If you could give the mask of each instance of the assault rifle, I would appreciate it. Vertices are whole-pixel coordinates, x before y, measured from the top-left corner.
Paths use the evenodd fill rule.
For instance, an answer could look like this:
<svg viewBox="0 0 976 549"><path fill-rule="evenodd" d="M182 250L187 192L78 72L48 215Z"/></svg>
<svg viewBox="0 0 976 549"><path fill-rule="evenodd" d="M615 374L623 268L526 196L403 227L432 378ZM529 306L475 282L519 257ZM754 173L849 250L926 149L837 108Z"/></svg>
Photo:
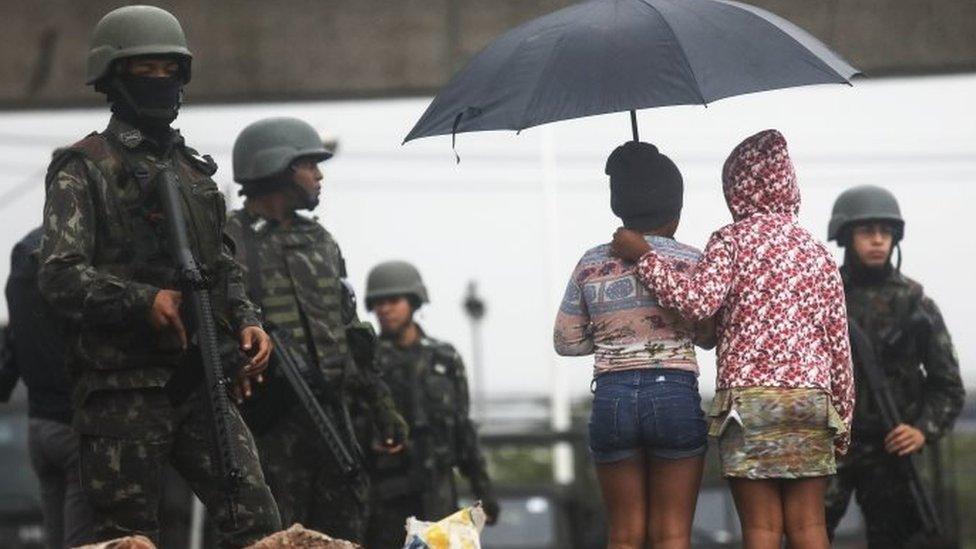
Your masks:
<svg viewBox="0 0 976 549"><path fill-rule="evenodd" d="M299 403L306 412L321 440L334 457L342 474L348 477L355 477L362 469L361 460L358 452L354 454L345 442L332 418L322 406L317 395L307 380L316 378L304 357L295 350L286 332L279 329L271 329L269 333L274 347L275 364L292 389ZM324 392L326 387L319 387L319 392ZM350 428L349 433L351 438L352 432ZM340 400L338 406L342 405Z"/></svg>
<svg viewBox="0 0 976 549"><path fill-rule="evenodd" d="M374 465L378 473L371 485L371 491L374 497L380 500L387 500L406 495L420 495L417 517L426 520L437 518L430 513L436 513L439 508L437 504L438 495L436 491L438 470L432 439L434 433L424 402L424 389L422 385L421 374L415 370L429 358L429 348L425 348L425 353L419 361L410 365L410 370L407 374L409 383L409 400L403 411L412 415L405 451L394 455L377 454ZM454 474L448 470L447 474Z"/></svg>
<svg viewBox="0 0 976 549"><path fill-rule="evenodd" d="M222 481L231 524L237 527L236 497L243 479L243 473L236 450L239 443L231 431L230 418L231 402L227 391L234 381L225 374L222 364L208 280L193 254L187 232L183 206L184 199L178 177L170 168L159 171L157 191L165 215L172 254L177 262L177 279L184 296L189 298L208 398L212 441L211 450L211 461Z"/></svg>
<svg viewBox="0 0 976 549"><path fill-rule="evenodd" d="M424 514L419 516L426 520L436 519L431 515L437 508L437 496L435 489L438 472L436 458L432 441L434 433L424 400L425 393L422 384L422 377L417 371L410 371L411 403L414 423L411 427L411 436L412 448L408 448L409 452L410 476L420 489L421 499L421 510ZM448 470L447 474L454 474Z"/></svg>
<svg viewBox="0 0 976 549"><path fill-rule="evenodd" d="M852 319L849 323L849 332L852 348L863 373L880 414L884 431L888 433L902 422L899 412L884 374L877 362L871 341L859 326ZM943 529L934 505L924 488L911 455L906 455L898 458L900 469L908 483L913 502L920 518L925 534L933 538L943 539Z"/></svg>

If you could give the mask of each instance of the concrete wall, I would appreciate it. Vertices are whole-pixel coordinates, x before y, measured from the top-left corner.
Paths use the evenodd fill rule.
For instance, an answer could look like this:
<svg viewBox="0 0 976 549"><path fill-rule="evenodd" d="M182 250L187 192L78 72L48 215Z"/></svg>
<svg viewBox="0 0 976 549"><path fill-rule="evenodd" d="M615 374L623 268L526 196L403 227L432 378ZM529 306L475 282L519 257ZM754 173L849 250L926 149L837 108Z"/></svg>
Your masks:
<svg viewBox="0 0 976 549"><path fill-rule="evenodd" d="M238 0L168 0L153 3L172 11L183 23L194 53L194 80L187 94L195 102L405 95L430 93L446 81L457 67L499 33L523 21L569 4L571 0L294 0L276 1ZM749 0L803 26L873 76L976 70L976 0ZM103 14L121 4L116 0L10 0L0 3L0 35L5 39L0 55L0 107L25 107L96 104L102 99L83 86L84 61L90 29Z"/></svg>

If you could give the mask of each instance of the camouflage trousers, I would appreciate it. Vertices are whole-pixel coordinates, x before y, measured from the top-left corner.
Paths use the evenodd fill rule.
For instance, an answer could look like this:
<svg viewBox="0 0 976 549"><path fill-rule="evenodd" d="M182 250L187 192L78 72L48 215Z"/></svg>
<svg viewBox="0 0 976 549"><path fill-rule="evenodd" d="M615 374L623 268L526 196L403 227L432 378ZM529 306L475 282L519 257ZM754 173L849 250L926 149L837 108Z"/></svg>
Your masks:
<svg viewBox="0 0 976 549"><path fill-rule="evenodd" d="M387 478L375 481L372 494L366 546L369 549L402 549L406 537L405 522L410 516L427 521L436 521L449 515L457 510L456 488L453 481L453 471L445 471L435 479L431 479L423 493L416 492L403 494L398 489L406 478Z"/></svg>
<svg viewBox="0 0 976 549"><path fill-rule="evenodd" d="M342 476L331 452L324 447L310 421L299 406L293 406L266 432L257 437L257 445L265 476L278 504L283 525L288 526L298 523L336 538L362 543L368 507L368 478L363 474L351 479Z"/></svg>
<svg viewBox="0 0 976 549"><path fill-rule="evenodd" d="M867 531L868 547L872 549L911 547L917 546L922 530L922 524L914 505L909 486L899 469L895 458L883 452L840 468L831 479L825 500L828 529L831 539L836 528L847 509L853 493L864 516Z"/></svg>
<svg viewBox="0 0 976 549"><path fill-rule="evenodd" d="M164 467L168 462L182 476L205 505L218 532L221 547L244 547L280 529L278 511L261 471L252 437L236 409L232 407L231 426L239 443L237 452L244 475L234 502L237 518L236 525L231 519L222 479L218 477L212 464L208 403L202 390L197 390L183 403L174 406L163 388L106 390L91 393L76 412L75 423L80 432L80 463L82 483L95 512L95 538L103 540L129 535L141 534L159 542L159 507Z"/></svg>

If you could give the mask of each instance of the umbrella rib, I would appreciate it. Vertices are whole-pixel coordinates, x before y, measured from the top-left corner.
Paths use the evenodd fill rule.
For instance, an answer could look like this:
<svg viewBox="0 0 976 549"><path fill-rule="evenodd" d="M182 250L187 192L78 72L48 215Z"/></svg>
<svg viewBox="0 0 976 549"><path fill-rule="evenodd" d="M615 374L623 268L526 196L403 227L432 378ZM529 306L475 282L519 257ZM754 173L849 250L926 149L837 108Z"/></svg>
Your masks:
<svg viewBox="0 0 976 549"><path fill-rule="evenodd" d="M729 0L715 0L720 3L738 8L750 16L760 20L767 24L780 34L784 35L809 54L815 60L820 64L810 63L821 72L829 76L840 76L847 85L852 86L850 79L854 76L863 74L860 70L852 66L835 52L825 43L821 44L842 63L849 66L854 72L849 78L829 64L806 44L785 30L773 20L766 17L761 13L756 11L756 7L751 5ZM770 11L771 15L793 25L798 30L819 41L819 39L800 27Z"/></svg>
<svg viewBox="0 0 976 549"><path fill-rule="evenodd" d="M519 126L516 131L521 131L529 127L527 124L527 115L530 109L533 105L535 96L548 70L549 63L560 45L566 36L564 34L559 36L546 56L546 61L542 66L546 68L539 76L535 83L531 92L528 96L528 100L520 118Z"/></svg>
<svg viewBox="0 0 976 549"><path fill-rule="evenodd" d="M704 99L701 88L701 84L696 76L686 53L673 28L665 16L663 16L660 11L646 0L641 0L641 2L653 10L664 24L670 33L681 54L681 56L690 75L695 84L695 90L702 104L707 106L708 102Z"/></svg>

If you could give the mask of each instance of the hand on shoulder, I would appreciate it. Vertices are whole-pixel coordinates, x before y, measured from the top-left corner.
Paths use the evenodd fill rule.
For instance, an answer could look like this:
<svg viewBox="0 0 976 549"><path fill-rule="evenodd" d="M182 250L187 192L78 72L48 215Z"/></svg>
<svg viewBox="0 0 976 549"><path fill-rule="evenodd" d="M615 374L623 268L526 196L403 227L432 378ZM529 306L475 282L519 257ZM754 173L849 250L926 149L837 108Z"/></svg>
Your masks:
<svg viewBox="0 0 976 549"><path fill-rule="evenodd" d="M615 231L611 247L611 254L622 259L632 262L636 262L645 254L651 250L650 246L646 241L643 235L636 231L622 227Z"/></svg>

